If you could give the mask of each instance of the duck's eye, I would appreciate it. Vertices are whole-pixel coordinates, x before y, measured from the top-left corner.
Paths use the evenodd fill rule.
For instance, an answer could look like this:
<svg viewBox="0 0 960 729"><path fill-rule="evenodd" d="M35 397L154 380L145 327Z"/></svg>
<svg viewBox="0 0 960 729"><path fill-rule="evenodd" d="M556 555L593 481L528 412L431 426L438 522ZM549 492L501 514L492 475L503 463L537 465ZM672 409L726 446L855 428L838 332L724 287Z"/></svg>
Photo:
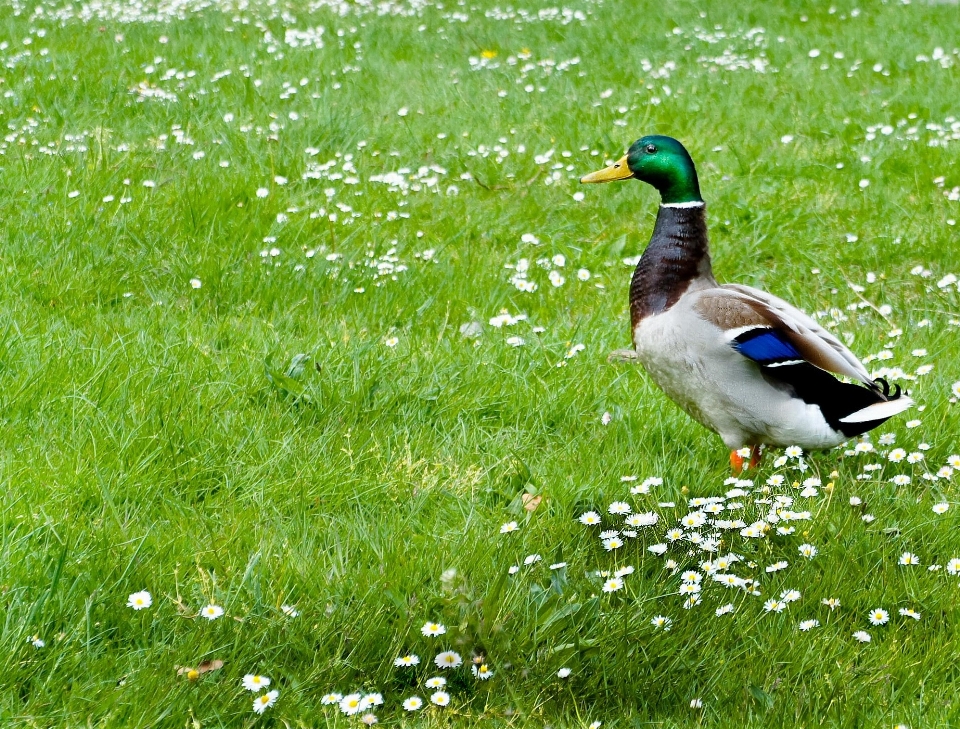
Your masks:
<svg viewBox="0 0 960 729"><path fill-rule="evenodd" d="M645 151L650 154L652 154L656 153L657 149L656 145L650 144L646 146Z"/></svg>

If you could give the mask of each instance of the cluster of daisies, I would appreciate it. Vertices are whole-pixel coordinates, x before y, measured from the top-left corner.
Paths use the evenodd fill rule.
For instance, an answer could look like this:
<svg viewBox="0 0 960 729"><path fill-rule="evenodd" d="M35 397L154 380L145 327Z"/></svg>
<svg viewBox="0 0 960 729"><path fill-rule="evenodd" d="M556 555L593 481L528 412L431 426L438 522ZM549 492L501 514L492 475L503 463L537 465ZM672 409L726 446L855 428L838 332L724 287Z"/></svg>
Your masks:
<svg viewBox="0 0 960 729"><path fill-rule="evenodd" d="M254 693L258 693L253 702L253 711L258 714L263 714L266 710L275 704L279 696L279 691L275 689L260 693L260 691L269 687L272 682L268 677L256 674L248 674L243 677L241 682L244 689Z"/></svg>
<svg viewBox="0 0 960 729"><path fill-rule="evenodd" d="M765 592L766 576L789 569L791 553L802 562L815 559L820 552L814 544L803 542L784 552L785 538L790 538L828 504L836 489L833 481L823 484L820 478L805 475L809 467L800 448L790 447L773 464L782 471L769 476L759 488L749 479L729 478L724 484L727 489L722 495L688 498L686 514L670 517L665 514L677 508L676 502L656 499L655 489L663 484L663 479L655 476L638 483L635 476L623 476L622 483L631 483L630 495L644 499L648 504L640 510L624 499L609 503L605 515L593 510L578 515L580 524L595 530L603 550L618 556L632 542L642 545L646 552L662 559L667 580L675 585L670 593L678 597L681 608L692 609L701 604L708 585L715 585L722 595L714 614L718 617L735 613L736 605L723 599L724 589L762 599L763 613L783 613L803 597L800 591L789 587L769 596ZM636 569L630 564L595 572L602 593L612 594L628 589L628 578ZM903 448L884 453L889 462L922 463L922 450L912 460ZM654 630L670 630L673 620L665 615L656 615L649 620ZM872 626L884 625L890 619L887 611L879 607L868 615ZM906 568L921 564L920 557L907 550L899 556L898 565ZM950 479L960 458L952 455L936 479ZM950 576L960 575L960 558L952 557L946 562L945 571ZM798 622L798 630L805 632L821 627L818 619L810 618ZM900 616L919 621L921 614L912 608L899 608ZM944 514L951 505L942 501L933 505L934 514ZM832 611L841 605L837 598L826 598L821 602ZM861 629L853 635L856 640L869 643L870 635ZM762 565L757 559L757 554L773 554L777 558ZM502 534L518 529L515 521L501 526ZM863 507L863 500L853 495L848 502L853 507ZM895 436L888 434L880 437L881 444L892 445ZM529 555L524 561L525 566L539 562L539 555ZM865 512L860 515L864 523L870 523L875 517ZM766 540L770 547L758 550L753 546ZM933 563L927 570L935 573L944 567Z"/></svg>
<svg viewBox="0 0 960 729"><path fill-rule="evenodd" d="M385 703L381 692L370 693L354 692L345 694L333 690L321 698L322 705L336 707L343 714L349 716L359 716L361 722L368 725L377 724L378 718L372 709ZM447 689L448 679L443 675L433 675L421 679L422 692L426 698L416 693L403 698L400 705L405 712L414 713L430 706L441 708L449 706L453 698ZM449 672L462 668L464 662L463 657L453 649L437 652L432 661L433 669L424 673ZM489 680L495 673L483 656L473 656L469 671L476 680ZM420 655L409 653L394 659L394 667L401 670L414 670L421 665ZM421 629L420 634L429 639L439 638L447 633L447 627L438 622L426 622Z"/></svg>

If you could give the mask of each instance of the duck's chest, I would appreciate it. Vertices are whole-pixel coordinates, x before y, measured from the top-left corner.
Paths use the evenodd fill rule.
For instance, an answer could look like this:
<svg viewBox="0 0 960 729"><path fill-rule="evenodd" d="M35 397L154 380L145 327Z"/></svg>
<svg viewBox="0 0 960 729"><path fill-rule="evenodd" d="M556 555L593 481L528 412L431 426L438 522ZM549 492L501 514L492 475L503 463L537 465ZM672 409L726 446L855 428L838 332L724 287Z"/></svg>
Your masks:
<svg viewBox="0 0 960 729"><path fill-rule="evenodd" d="M705 352L712 348L714 333L710 332L706 324L694 316L686 321L675 308L660 314L641 319L634 328L633 339L638 358L655 383L671 398L696 419L705 422L702 410L705 397L716 391L717 384L711 368L705 366Z"/></svg>

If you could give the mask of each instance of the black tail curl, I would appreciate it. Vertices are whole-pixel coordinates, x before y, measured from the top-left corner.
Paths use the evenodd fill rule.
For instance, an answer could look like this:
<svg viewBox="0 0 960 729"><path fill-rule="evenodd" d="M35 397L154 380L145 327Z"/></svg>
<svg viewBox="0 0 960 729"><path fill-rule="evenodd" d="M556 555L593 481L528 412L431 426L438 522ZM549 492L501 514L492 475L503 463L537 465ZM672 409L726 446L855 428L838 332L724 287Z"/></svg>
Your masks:
<svg viewBox="0 0 960 729"><path fill-rule="evenodd" d="M886 401L891 401L899 399L903 393L899 383L894 386L893 394L891 396L891 390L889 382L884 377L874 379L874 381L876 388L883 396Z"/></svg>

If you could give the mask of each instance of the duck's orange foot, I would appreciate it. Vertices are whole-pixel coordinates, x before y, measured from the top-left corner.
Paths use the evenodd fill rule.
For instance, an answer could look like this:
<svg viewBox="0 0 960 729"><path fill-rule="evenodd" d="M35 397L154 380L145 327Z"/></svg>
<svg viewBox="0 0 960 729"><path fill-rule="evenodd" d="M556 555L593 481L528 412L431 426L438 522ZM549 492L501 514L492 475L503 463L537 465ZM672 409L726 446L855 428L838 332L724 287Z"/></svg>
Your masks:
<svg viewBox="0 0 960 729"><path fill-rule="evenodd" d="M740 475L744 469L744 458L736 450L730 451L730 461L731 469L734 475Z"/></svg>
<svg viewBox="0 0 960 729"><path fill-rule="evenodd" d="M748 463L746 460L746 456L741 454L745 449L731 451L730 458L731 469L735 475L739 475L747 468L755 468L759 466L762 455L760 446L756 445L750 449L750 458Z"/></svg>

